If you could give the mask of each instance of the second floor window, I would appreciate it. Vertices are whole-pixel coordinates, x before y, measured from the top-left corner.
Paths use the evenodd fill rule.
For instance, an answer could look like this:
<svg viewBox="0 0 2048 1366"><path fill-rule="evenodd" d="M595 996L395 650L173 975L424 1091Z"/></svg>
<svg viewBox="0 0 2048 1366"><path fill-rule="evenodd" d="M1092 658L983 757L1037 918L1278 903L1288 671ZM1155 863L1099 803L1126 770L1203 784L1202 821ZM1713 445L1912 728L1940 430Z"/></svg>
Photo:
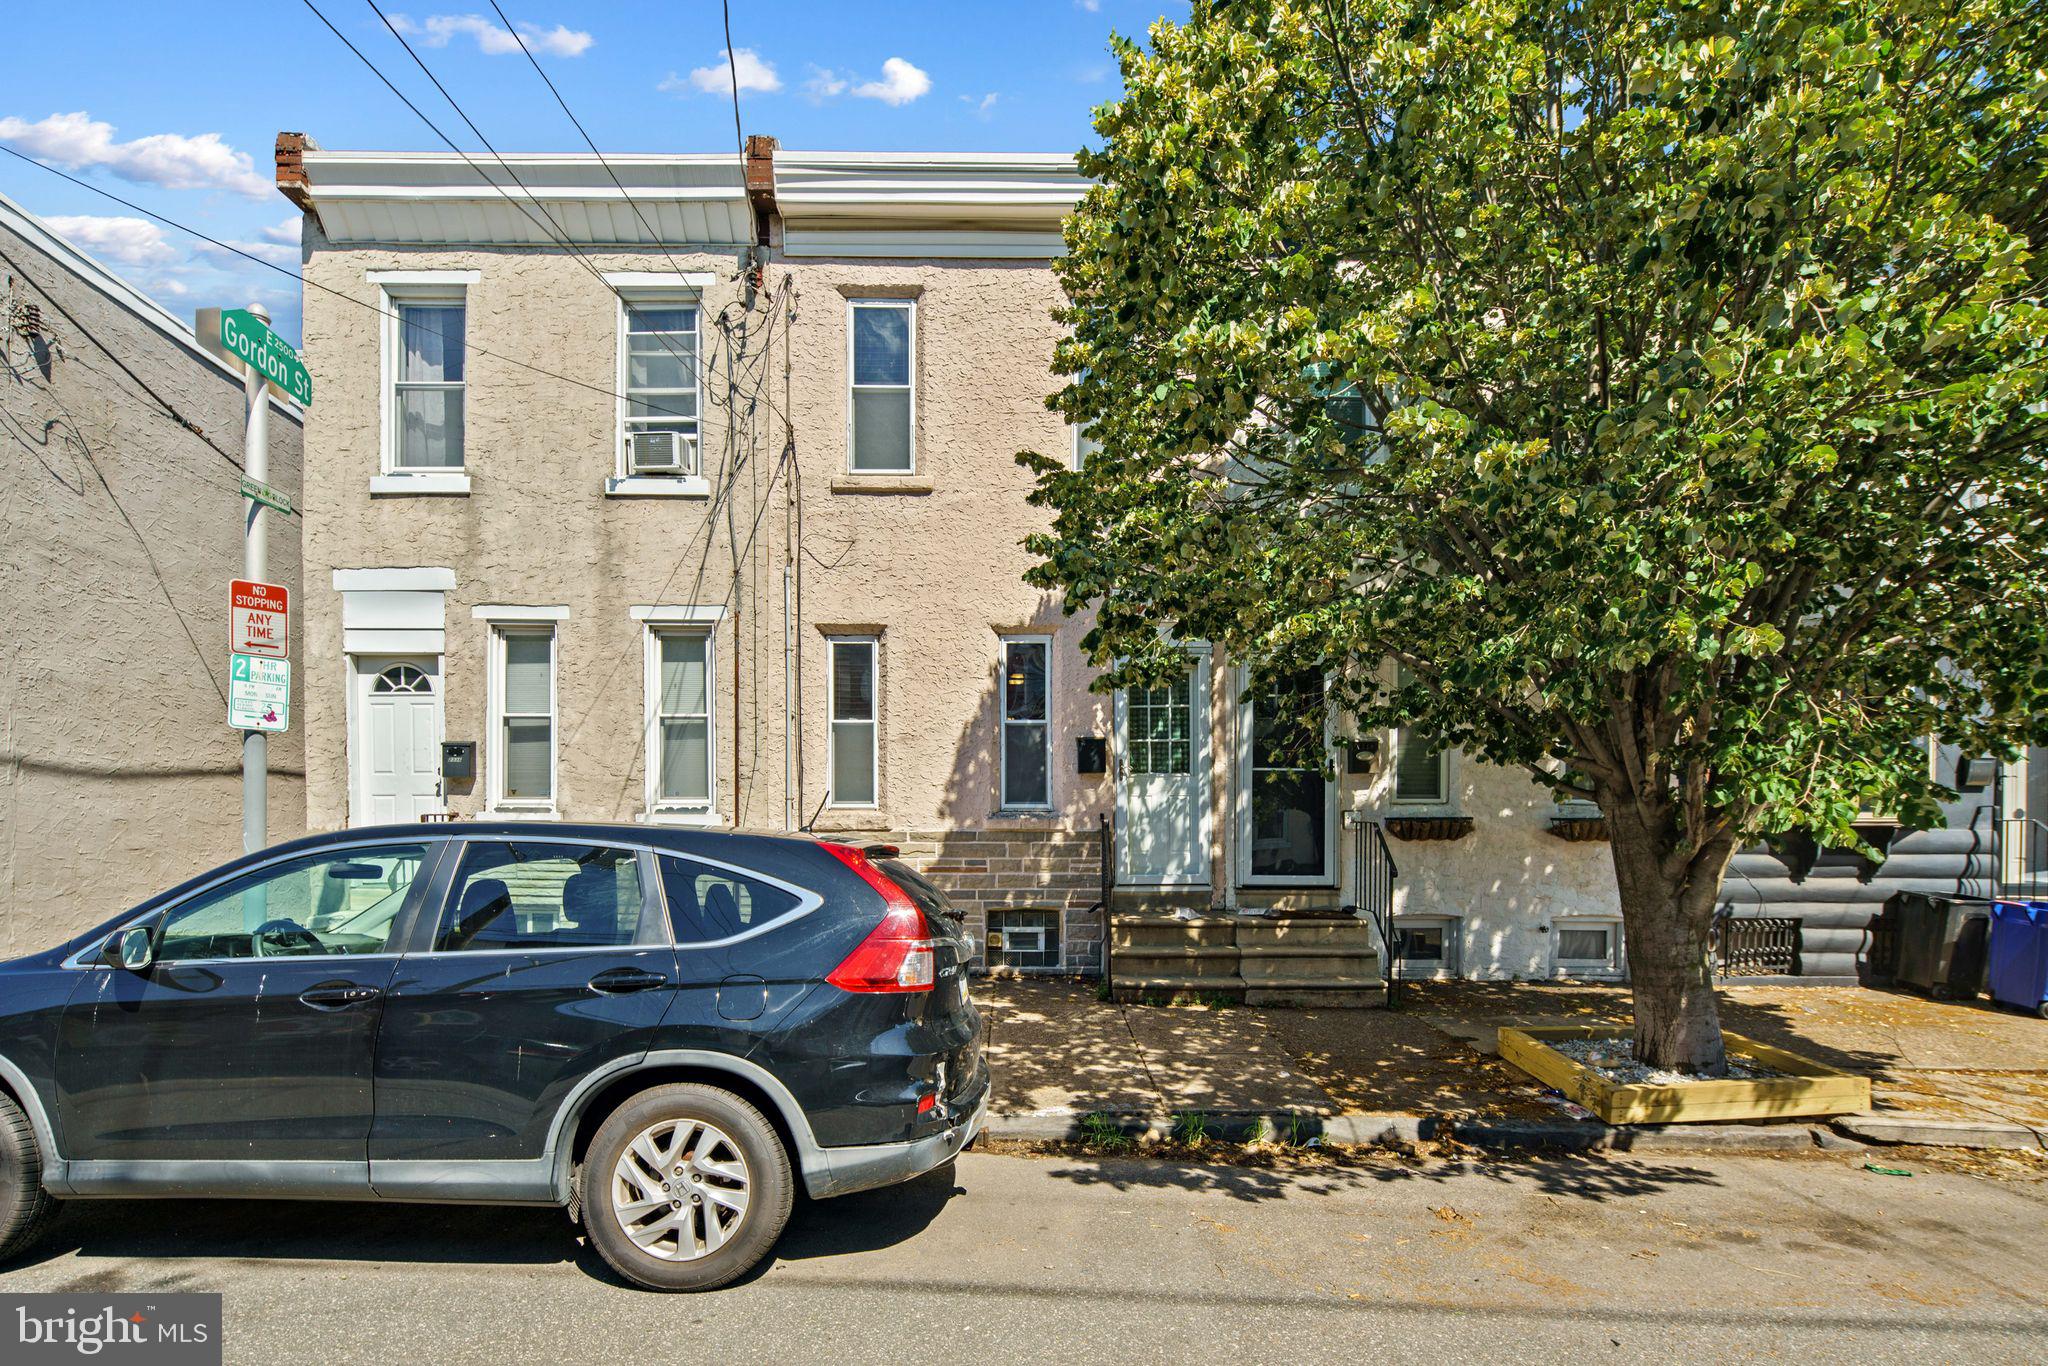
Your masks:
<svg viewBox="0 0 2048 1366"><path fill-rule="evenodd" d="M465 371L464 360L466 308L460 297L397 301L397 342L391 402L395 437L391 454L392 469L399 471L460 469L464 466Z"/></svg>
<svg viewBox="0 0 2048 1366"><path fill-rule="evenodd" d="M622 438L625 450L625 474L697 476L699 472L699 312L694 304L628 303L625 309L625 407Z"/></svg>
<svg viewBox="0 0 2048 1366"><path fill-rule="evenodd" d="M915 303L909 300L853 301L850 306L850 470L859 473L902 473L914 470L914 373Z"/></svg>

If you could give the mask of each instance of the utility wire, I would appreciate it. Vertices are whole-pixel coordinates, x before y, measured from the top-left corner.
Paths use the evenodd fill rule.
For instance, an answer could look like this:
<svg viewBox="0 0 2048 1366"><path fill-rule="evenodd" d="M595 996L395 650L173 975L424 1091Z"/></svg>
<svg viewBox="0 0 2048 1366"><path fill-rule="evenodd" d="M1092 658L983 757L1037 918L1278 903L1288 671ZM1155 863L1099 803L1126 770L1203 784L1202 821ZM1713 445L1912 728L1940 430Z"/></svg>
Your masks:
<svg viewBox="0 0 2048 1366"><path fill-rule="evenodd" d="M491 0L492 9L518 43L522 52L607 174L653 244L657 246L677 274L684 274L683 269L618 177L581 122L573 112L524 39L495 0Z"/></svg>
<svg viewBox="0 0 2048 1366"><path fill-rule="evenodd" d="M731 84L731 91L736 148L744 166L745 144L742 132L738 94L738 81L736 60L731 33L729 0L721 0L723 27Z"/></svg>
<svg viewBox="0 0 2048 1366"><path fill-rule="evenodd" d="M1 152L203 242L302 284L394 321L403 321L397 313L301 275L297 271L280 266L40 161L0 143ZM619 392L467 342L466 338L451 337L416 323L405 324L420 332L453 343L469 354L482 356L619 401L626 397ZM680 418L691 414L673 413Z"/></svg>

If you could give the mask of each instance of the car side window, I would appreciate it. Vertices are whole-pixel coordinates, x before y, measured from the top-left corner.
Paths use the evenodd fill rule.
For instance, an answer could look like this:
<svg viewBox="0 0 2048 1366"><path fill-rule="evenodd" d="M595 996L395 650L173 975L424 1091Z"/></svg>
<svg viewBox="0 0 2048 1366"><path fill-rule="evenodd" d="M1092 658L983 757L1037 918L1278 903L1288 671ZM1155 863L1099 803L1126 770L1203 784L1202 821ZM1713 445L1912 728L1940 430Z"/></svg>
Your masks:
<svg viewBox="0 0 2048 1366"><path fill-rule="evenodd" d="M660 876L677 944L701 943L734 937L792 914L804 903L800 896L770 881L676 856L664 855L659 858Z"/></svg>
<svg viewBox="0 0 2048 1366"><path fill-rule="evenodd" d="M400 910L427 854L425 843L323 851L262 869L173 908L161 923L155 957L160 961L192 961L205 959L362 954L386 951Z"/></svg>
<svg viewBox="0 0 2048 1366"><path fill-rule="evenodd" d="M609 947L633 944L639 935L643 900L637 855L633 851L603 846L531 841L468 841L434 942L436 952Z"/></svg>

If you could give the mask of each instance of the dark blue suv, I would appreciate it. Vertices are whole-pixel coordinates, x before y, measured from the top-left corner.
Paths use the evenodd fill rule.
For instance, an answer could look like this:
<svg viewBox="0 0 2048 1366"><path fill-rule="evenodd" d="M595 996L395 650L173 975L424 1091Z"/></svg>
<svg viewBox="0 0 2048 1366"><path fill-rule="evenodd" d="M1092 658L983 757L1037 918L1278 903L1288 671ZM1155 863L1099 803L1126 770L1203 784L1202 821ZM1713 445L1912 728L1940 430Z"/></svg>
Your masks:
<svg viewBox="0 0 2048 1366"><path fill-rule="evenodd" d="M292 1197L567 1205L603 1257L626 1278L656 1289L708 1289L742 1274L770 1250L790 1214L797 1175L814 1198L901 1182L948 1161L979 1132L990 1087L965 973L972 950L947 899L883 847L641 826L468 822L358 829L269 848L179 886L60 948L0 965L0 1260L28 1246L62 1199L173 1196Z"/></svg>

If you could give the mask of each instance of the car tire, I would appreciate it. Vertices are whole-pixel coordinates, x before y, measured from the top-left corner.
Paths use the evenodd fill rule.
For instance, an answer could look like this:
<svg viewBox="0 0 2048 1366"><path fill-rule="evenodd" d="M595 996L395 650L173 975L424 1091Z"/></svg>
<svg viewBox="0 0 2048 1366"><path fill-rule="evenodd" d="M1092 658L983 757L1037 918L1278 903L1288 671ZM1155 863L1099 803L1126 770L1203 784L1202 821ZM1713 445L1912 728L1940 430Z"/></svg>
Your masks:
<svg viewBox="0 0 2048 1366"><path fill-rule="evenodd" d="M42 1156L31 1122L15 1099L0 1091L0 1265L4 1265L32 1247L41 1237L58 1210L58 1201L44 1188Z"/></svg>
<svg viewBox="0 0 2048 1366"><path fill-rule="evenodd" d="M685 1083L653 1087L626 1100L599 1126L586 1155L581 1182L582 1219L591 1244L614 1270L637 1285L659 1291L703 1291L725 1285L753 1268L773 1247L790 1217L795 1186L788 1154L775 1130L759 1109L736 1094L710 1085Z"/></svg>

